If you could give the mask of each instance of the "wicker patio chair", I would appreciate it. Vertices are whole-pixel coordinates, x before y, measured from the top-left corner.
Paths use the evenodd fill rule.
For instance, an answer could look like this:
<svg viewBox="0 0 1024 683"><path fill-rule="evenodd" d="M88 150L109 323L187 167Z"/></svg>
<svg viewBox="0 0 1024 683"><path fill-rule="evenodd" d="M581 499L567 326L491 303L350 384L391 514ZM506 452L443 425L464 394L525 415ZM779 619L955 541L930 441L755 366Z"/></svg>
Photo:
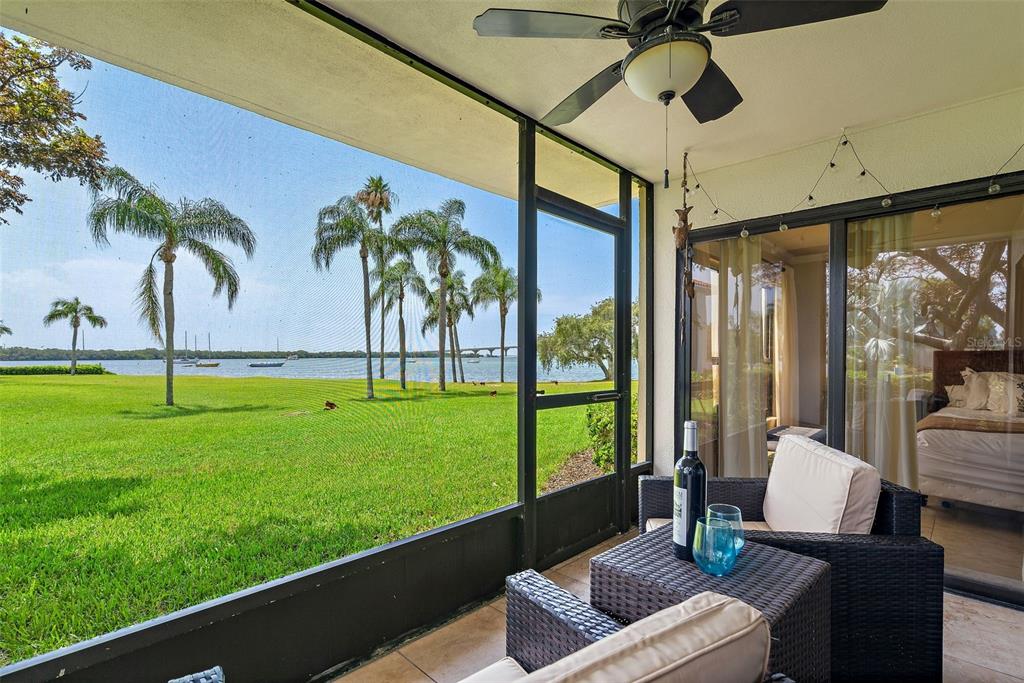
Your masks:
<svg viewBox="0 0 1024 683"><path fill-rule="evenodd" d="M506 654L516 660L528 673L544 667L622 629L623 625L586 603L533 570L527 570L506 578L507 600L507 621ZM766 683L795 683L783 674L771 674L764 679Z"/></svg>
<svg viewBox="0 0 1024 683"><path fill-rule="evenodd" d="M942 681L943 548L920 537L921 494L883 480L871 534L834 534L764 531L746 531L746 539L820 559L831 564L831 601L832 673L834 681ZM764 521L762 508L768 479L708 479L708 503L729 503L740 508L745 521ZM648 519L672 517L672 477L641 476L639 483L639 530L644 533Z"/></svg>
<svg viewBox="0 0 1024 683"><path fill-rule="evenodd" d="M224 683L225 679L224 672L220 666L216 666L208 670L188 675L168 681L168 683Z"/></svg>

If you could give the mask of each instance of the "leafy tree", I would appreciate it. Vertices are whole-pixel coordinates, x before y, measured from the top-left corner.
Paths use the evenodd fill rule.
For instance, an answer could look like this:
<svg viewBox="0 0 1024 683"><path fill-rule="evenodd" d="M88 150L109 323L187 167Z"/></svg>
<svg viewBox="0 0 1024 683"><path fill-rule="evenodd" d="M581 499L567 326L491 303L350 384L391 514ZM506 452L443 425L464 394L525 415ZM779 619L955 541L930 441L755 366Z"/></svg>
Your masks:
<svg viewBox="0 0 1024 683"><path fill-rule="evenodd" d="M379 232L383 234L383 216L390 213L398 206L399 198L382 176L378 175L369 177L361 190L356 193L355 198L365 209L370 220L376 225ZM371 277L376 282L378 294L381 286L380 275L402 251L402 244L396 240L380 239L372 242L370 246L375 265ZM379 377L384 380L385 336L385 297L376 296L381 305L380 326L380 344Z"/></svg>
<svg viewBox="0 0 1024 683"><path fill-rule="evenodd" d="M38 40L14 36L10 38L0 32L0 223L8 223L3 214L10 210L20 214L25 203L32 200L22 191L25 180L11 171L17 167L29 168L56 181L66 178L76 178L97 188L104 172L105 148L99 136L90 136L75 123L86 118L76 110L78 97L62 87L57 77L58 68L66 66L76 71L91 69L91 61L67 48L51 46Z"/></svg>
<svg viewBox="0 0 1024 683"><path fill-rule="evenodd" d="M404 315L404 302L408 291L423 297L427 297L427 286L422 276L417 270L411 258L404 258L384 268L379 277L379 286L375 293L373 303L381 302L382 313L391 311L397 303L398 319L400 374L400 387L406 390L406 331Z"/></svg>
<svg viewBox="0 0 1024 683"><path fill-rule="evenodd" d="M436 210L424 210L402 216L395 224L395 234L406 242L410 248L422 250L426 256L429 267L436 272L439 279L439 290L436 302L438 313L439 391L446 391L444 359L445 343L445 333L448 326L448 313L447 278L454 271L458 256L466 256L486 268L491 262L499 260L499 254L493 244L484 238L474 235L462 225L465 215L465 203L457 199L448 199Z"/></svg>
<svg viewBox="0 0 1024 683"><path fill-rule="evenodd" d="M554 331L538 334L537 345L538 357L543 368L548 372L555 363L565 368L583 365L594 365L601 369L605 380L612 379L612 365L614 342L614 298L607 298L594 304L589 313L581 315L565 315L556 317Z"/></svg>
<svg viewBox="0 0 1024 683"><path fill-rule="evenodd" d="M77 367L77 344L79 328L83 320L95 328L103 328L107 326L107 322L102 316L98 315L90 305L83 304L77 296L72 299L57 299L52 302L50 311L43 319L44 326L49 326L56 322L63 320L68 320L73 331L72 340L70 374L75 376Z"/></svg>
<svg viewBox="0 0 1024 683"><path fill-rule="evenodd" d="M232 213L220 202L206 197L197 201L181 198L175 203L160 196L154 187L144 185L123 168L115 167L104 177L102 185L107 194L95 193L89 218L93 240L100 246L108 246L108 230L159 242L138 284L136 306L140 320L165 347L166 401L167 406L174 405L173 379L175 307L173 291L175 262L180 248L199 259L214 281L213 297L226 290L228 309L234 306L240 287L239 277L230 258L212 246L211 241L222 241L240 247L249 259L253 256L257 240L247 223ZM157 280L156 259L163 263L162 305ZM160 337L163 324L165 337Z"/></svg>
<svg viewBox="0 0 1024 683"><path fill-rule="evenodd" d="M2 320L0 320L0 337L7 335L9 336L13 334L12 329L8 325L4 324Z"/></svg>
<svg viewBox="0 0 1024 683"><path fill-rule="evenodd" d="M518 279L515 269L505 266L497 260L483 271L474 281L472 285L472 296L473 304L485 306L495 303L498 307L500 324L500 382L505 383L506 333L507 316L512 304L517 301L518 293ZM538 288L536 300L541 301L541 293Z"/></svg>
<svg viewBox="0 0 1024 683"><path fill-rule="evenodd" d="M340 250L358 245L362 268L364 304L365 351L367 387L367 399L374 399L371 330L371 300L369 267L368 263L371 251L384 236L372 222L364 206L352 196L344 196L336 202L319 209L312 259L317 270L323 269L328 270L334 258Z"/></svg>

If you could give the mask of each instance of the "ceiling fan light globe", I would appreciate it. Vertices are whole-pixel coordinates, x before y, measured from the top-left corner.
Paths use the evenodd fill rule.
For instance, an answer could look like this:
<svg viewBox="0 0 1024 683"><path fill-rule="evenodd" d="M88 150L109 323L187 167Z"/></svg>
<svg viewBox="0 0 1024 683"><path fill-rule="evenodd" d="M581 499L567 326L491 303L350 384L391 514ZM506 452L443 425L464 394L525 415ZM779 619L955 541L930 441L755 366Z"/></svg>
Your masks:
<svg viewBox="0 0 1024 683"><path fill-rule="evenodd" d="M668 91L680 95L689 91L702 75L710 58L710 47L702 36L693 33L694 37L675 36L673 40L653 43L648 46L641 46L628 56L624 64L623 78L627 86L638 97L649 102L658 102L660 94Z"/></svg>

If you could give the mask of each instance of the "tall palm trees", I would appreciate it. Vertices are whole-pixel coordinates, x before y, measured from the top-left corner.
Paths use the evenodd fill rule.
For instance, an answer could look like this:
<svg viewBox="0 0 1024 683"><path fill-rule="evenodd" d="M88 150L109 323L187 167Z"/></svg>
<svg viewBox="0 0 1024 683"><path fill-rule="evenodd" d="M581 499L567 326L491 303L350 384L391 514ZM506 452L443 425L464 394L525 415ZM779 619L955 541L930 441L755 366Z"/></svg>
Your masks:
<svg viewBox="0 0 1024 683"><path fill-rule="evenodd" d="M9 336L13 334L13 330L0 319L0 337L7 335Z"/></svg>
<svg viewBox="0 0 1024 683"><path fill-rule="evenodd" d="M423 298L427 298L427 287L423 278L416 269L411 258L406 257L390 265L381 272L379 278L379 287L375 293L374 300L380 299L382 315L397 304L399 344L400 378L401 389L406 389L406 331L404 315L404 303L407 292L411 292Z"/></svg>
<svg viewBox="0 0 1024 683"><path fill-rule="evenodd" d="M430 268L436 271L439 282L437 297L438 321L439 391L446 391L444 352L445 348L445 336L448 325L448 308L447 279L454 269L459 256L469 257L484 267L499 259L498 251L491 242L468 231L462 224L465 217L465 203L457 199L448 199L436 210L422 210L399 218L394 227L395 234L413 249L423 250Z"/></svg>
<svg viewBox="0 0 1024 683"><path fill-rule="evenodd" d="M210 241L221 241L240 247L248 259L254 255L256 237L246 222L229 211L222 203L210 198L195 200L183 198L174 203L160 196L153 187L144 185L123 168L114 167L105 175L100 192L95 193L88 223L94 240L100 247L109 244L108 231L159 241L138 284L136 306L140 319L158 341L163 341L165 346L166 405L174 405L173 385L174 335L175 312L173 291L174 283L174 265L179 249L183 249L199 259L214 281L213 296L226 290L228 307L232 308L239 292L239 277L230 258L212 246ZM157 259L163 264L162 306L157 281ZM161 324L165 328L161 337Z"/></svg>
<svg viewBox="0 0 1024 683"><path fill-rule="evenodd" d="M355 194L355 200L364 207L371 222L376 225L378 231L383 235L383 215L391 213L397 206L400 199L381 175L368 177L362 189ZM378 293L380 289L380 275L401 251L401 245L391 239L377 239L370 244L370 249L374 258L375 266L373 275L378 285ZM380 344L379 377L384 380L385 331L386 297L374 297L380 299L381 308L380 323Z"/></svg>
<svg viewBox="0 0 1024 683"><path fill-rule="evenodd" d="M362 267L366 363L367 399L374 399L371 335L371 300L369 266L368 262L371 251L384 236L372 223L366 209L354 196L344 196L335 203L321 208L318 215L312 258L316 270L329 269L334 258L341 249L358 246Z"/></svg>
<svg viewBox="0 0 1024 683"><path fill-rule="evenodd" d="M516 302L518 295L518 281L516 272L513 268L504 266L501 262L494 262L475 279L472 285L472 300L474 306L482 305L486 307L493 303L498 305L500 324L500 382L505 383L506 331L507 316L512 303ZM537 294L538 303L541 299L541 293L538 289Z"/></svg>
<svg viewBox="0 0 1024 683"><path fill-rule="evenodd" d="M44 326L49 326L56 322L63 320L68 320L73 331L72 338L70 375L75 375L77 366L77 344L79 328L83 320L92 326L101 328L106 327L107 323L103 317L95 313L94 309L89 305L83 304L77 296L71 299L57 299L52 302L50 311L43 319Z"/></svg>

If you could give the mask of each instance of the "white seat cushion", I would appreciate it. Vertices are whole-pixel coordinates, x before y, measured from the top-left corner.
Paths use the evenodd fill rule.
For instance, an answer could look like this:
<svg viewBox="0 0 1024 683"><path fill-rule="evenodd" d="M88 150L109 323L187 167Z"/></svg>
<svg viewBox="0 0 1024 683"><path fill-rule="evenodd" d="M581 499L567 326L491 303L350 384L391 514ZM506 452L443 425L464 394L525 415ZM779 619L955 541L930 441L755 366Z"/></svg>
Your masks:
<svg viewBox="0 0 1024 683"><path fill-rule="evenodd" d="M784 436L780 441L768 480L763 507L764 519L773 531L869 534L873 524L881 485L879 473L875 468L855 457L800 436Z"/></svg>
<svg viewBox="0 0 1024 683"><path fill-rule="evenodd" d="M640 681L666 683L718 683L724 681L735 683L756 683L764 679L770 648L769 626L760 612L739 600L706 591L678 605L664 609L525 677L521 683L580 683Z"/></svg>
<svg viewBox="0 0 1024 683"><path fill-rule="evenodd" d="M649 532L666 525L671 523L673 519L667 518L650 518L646 520L645 531Z"/></svg>
<svg viewBox="0 0 1024 683"><path fill-rule="evenodd" d="M528 673L511 657L507 656L462 680L461 683L512 683L522 680Z"/></svg>

